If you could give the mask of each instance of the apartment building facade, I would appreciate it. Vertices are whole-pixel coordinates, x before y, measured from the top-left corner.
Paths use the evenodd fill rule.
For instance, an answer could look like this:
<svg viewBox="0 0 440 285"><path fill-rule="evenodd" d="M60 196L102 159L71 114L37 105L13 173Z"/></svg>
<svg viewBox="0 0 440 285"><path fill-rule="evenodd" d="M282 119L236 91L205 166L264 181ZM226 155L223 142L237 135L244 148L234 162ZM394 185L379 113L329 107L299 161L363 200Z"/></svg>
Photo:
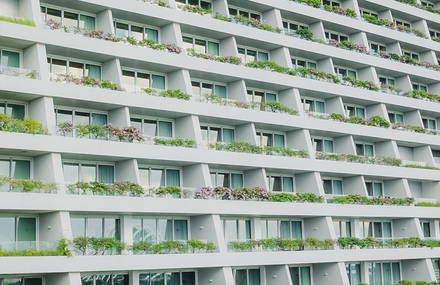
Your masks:
<svg viewBox="0 0 440 285"><path fill-rule="evenodd" d="M125 0L0 0L0 284L55 285L231 285L321 285L396 284L403 280L440 283L440 211L437 206L440 199L440 4L438 0L404 3L394 0L271 0Z"/></svg>

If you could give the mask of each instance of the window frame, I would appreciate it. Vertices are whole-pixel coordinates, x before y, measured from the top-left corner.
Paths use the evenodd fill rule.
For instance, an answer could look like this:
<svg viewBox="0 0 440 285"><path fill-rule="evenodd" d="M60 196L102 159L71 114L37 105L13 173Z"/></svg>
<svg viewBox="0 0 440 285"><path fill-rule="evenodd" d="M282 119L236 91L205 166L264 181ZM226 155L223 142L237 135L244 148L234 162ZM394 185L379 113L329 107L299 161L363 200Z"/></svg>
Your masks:
<svg viewBox="0 0 440 285"><path fill-rule="evenodd" d="M216 142L224 143L224 131L225 129L229 130L233 130L234 134L234 140L235 142L236 133L235 126L229 126L216 124L206 123L207 124L200 122L200 128L201 132L203 131L202 128L207 128L208 131L207 140L206 139L207 145L206 145L209 149L210 139L210 130L211 128L215 128L220 129L220 134L221 140ZM202 142L205 143L205 142L203 139L203 134L202 136Z"/></svg>
<svg viewBox="0 0 440 285"><path fill-rule="evenodd" d="M302 264L300 265L288 265L289 277L289 279L292 279L290 268L299 268L299 275L301 279L301 268L303 267L307 267L309 268L310 276L310 284L314 284L313 264ZM298 285L301 285L302 281L300 278L300 284Z"/></svg>
<svg viewBox="0 0 440 285"><path fill-rule="evenodd" d="M85 60L74 58L68 57L49 54L47 54L47 63L49 66L49 75L51 80L54 80L52 71L52 62L55 58L55 60L59 60L66 61L66 75L71 74L70 71L70 62L73 62L83 64L83 77L87 75L84 75L86 70L86 65L90 65L99 66L100 68L100 80L102 80L103 68L103 64L99 62ZM50 63L48 62L49 60L50 58Z"/></svg>
<svg viewBox="0 0 440 285"><path fill-rule="evenodd" d="M370 261L366 263L368 263L367 270L367 274L370 275L373 273L369 270L371 270L374 263L379 264L380 264L381 270L381 283L383 283L378 285L386 285L388 284L384 284L383 266L384 262L386 264L390 264L391 268L391 277L393 280L393 269L392 264L394 263L398 263L399 265L399 271L400 279L402 278L402 266L401 261L380 261L376 262L372 261ZM402 280L397 280L397 281L392 280L393 282L393 283L401 281ZM371 280L370 281L371 283Z"/></svg>
<svg viewBox="0 0 440 285"><path fill-rule="evenodd" d="M365 185L367 192L367 196L370 197L385 197L385 191L384 182L379 180L374 180L366 179L365 181ZM381 184L382 190L382 196L375 196L374 193L374 184ZM371 183L373 188L372 189L373 192L371 193L374 195L369 195L368 190L367 183Z"/></svg>
<svg viewBox="0 0 440 285"><path fill-rule="evenodd" d="M393 21L396 26L399 25L401 25L407 27L412 28L412 23L410 22L399 18L393 17Z"/></svg>
<svg viewBox="0 0 440 285"><path fill-rule="evenodd" d="M36 231L35 236L35 241L29 241L31 242L35 242L37 250L39 247L40 237L40 233L39 229L40 227L39 214L34 214L28 213L30 214L24 213L16 213L12 212L10 213L0 213L0 218L14 218L14 241L10 243L15 243L14 248L17 248L18 244L20 241L17 240L18 236L18 222L20 218L35 218L35 227Z"/></svg>
<svg viewBox="0 0 440 285"><path fill-rule="evenodd" d="M284 140L284 146L282 147L286 147L287 143L287 137L286 132L283 132L271 130L256 129L257 146L263 146L263 135L266 134L272 135L272 139L271 146L274 146L275 139L275 135L278 135L283 136Z"/></svg>
<svg viewBox="0 0 440 285"><path fill-rule="evenodd" d="M0 155L0 160L7 160L11 163L15 160L20 160L29 161L30 163L30 179L33 179L34 175L34 158L32 157L21 156L17 156L13 155L13 156L4 155ZM9 170L9 174L11 175L11 167Z"/></svg>
<svg viewBox="0 0 440 285"><path fill-rule="evenodd" d="M152 169L157 170L163 170L164 176L165 185L161 187L163 187L172 186L170 185L166 185L167 183L167 170L174 170L179 171L179 187L182 188L183 182L183 168L181 167L157 165L153 165L149 164L148 165L144 164L139 164L138 166L138 170L142 169L146 170L147 168L149 173L148 179L149 177L149 183L148 187L154 187L149 185L151 185L151 175L150 173ZM147 187L144 185L140 185L145 187Z"/></svg>
<svg viewBox="0 0 440 285"><path fill-rule="evenodd" d="M365 119L367 118L367 109L366 107L361 105L348 103L344 103L344 105L345 117L350 118L348 107L354 108L354 116L357 116L358 112L359 109L363 109L364 115L364 116L360 118Z"/></svg>
<svg viewBox="0 0 440 285"><path fill-rule="evenodd" d="M182 273L195 273L195 284L198 285L199 285L198 278L198 270L196 269L182 269L178 270L164 270L148 271L138 272L138 280L140 285L140 275L143 274L151 274L153 273L164 274L165 277L167 273L176 273L176 272L180 273L180 285L183 285L182 281L183 281ZM166 278L164 278L164 284L166 284ZM150 283L151 285L151 281L150 279Z"/></svg>
<svg viewBox="0 0 440 285"><path fill-rule="evenodd" d="M361 238L367 238L368 236L368 230L365 234L365 223L369 223L372 227L371 231L372 233L372 237L375 239L384 241L389 240L394 240L395 235L394 234L393 226L393 222L394 221L385 219L386 220L372 219L363 219L359 220L360 225L360 230ZM374 227L374 223L381 223L381 229L383 234L384 232L384 223L390 223L391 234L391 238L379 237L374 236L376 235Z"/></svg>
<svg viewBox="0 0 440 285"><path fill-rule="evenodd" d="M115 30L115 35L116 33L116 24L119 23L128 25L128 36L133 37L131 27L134 26L143 28L143 39L146 39L145 36L146 35L145 30L146 28L154 30L156 30L158 35L158 42L156 43L160 44L161 42L161 37L160 28L157 27L152 25L140 23L123 19L113 18L113 26Z"/></svg>
<svg viewBox="0 0 440 285"><path fill-rule="evenodd" d="M156 134L154 138L158 137L161 138L161 136L159 136L160 129L159 122L164 122L171 123L172 134L172 138L176 138L175 129L175 120L162 117L157 117L153 116L145 115L132 114L130 117L130 124L133 119L140 120L142 120L141 125L142 123L142 127L140 130L143 135L144 133L144 128L145 120L150 121L155 121L156 123ZM163 138L167 138L169 137L165 137Z"/></svg>
<svg viewBox="0 0 440 285"><path fill-rule="evenodd" d="M301 28L303 29L307 28L308 30L310 26L306 24L301 23L293 20L289 20L284 18L282 18L283 30L285 35L292 35L292 34L296 35L297 30ZM293 31L291 28L291 25L297 25L298 27L297 29ZM287 24L287 28L285 28L284 26L285 22ZM287 29L287 32L286 30Z"/></svg>
<svg viewBox="0 0 440 285"><path fill-rule="evenodd" d="M371 157L376 157L376 148L375 143L362 141L354 141L356 151L356 155L359 155L368 156L364 153L366 153L366 145L368 145L372 146L373 150L373 156ZM362 145L364 154L357 154L357 145Z"/></svg>
<svg viewBox="0 0 440 285"><path fill-rule="evenodd" d="M60 6L44 3L40 3L39 7L40 5L39 13L41 17L42 13L41 8L45 8L45 13L44 24L46 23L47 19L47 9L50 8L48 9L60 10L61 12L61 20L60 24L64 26L64 13L66 12L71 13L78 14L78 23L77 28L79 28L79 20L81 15L82 15L95 18L95 29L93 30L96 30L97 19L97 15L95 14L80 10L73 9L69 8L65 8Z"/></svg>
<svg viewBox="0 0 440 285"><path fill-rule="evenodd" d="M301 67L303 66L298 65L298 61L303 61L305 62L305 66L303 67L312 68L318 69L317 68L317 61L306 59L307 58L297 57L293 56L292 58L291 56L291 61L294 69ZM315 66L316 67L312 67L309 65L314 64ZM295 60L295 64L294 62Z"/></svg>
<svg viewBox="0 0 440 285"><path fill-rule="evenodd" d="M368 40L368 45L370 49L370 52L374 54L378 54L381 51L387 52L387 46L384 44L383 44L373 41ZM372 47L372 45L377 45L378 49L378 51L375 51Z"/></svg>
<svg viewBox="0 0 440 285"><path fill-rule="evenodd" d="M242 184L244 187L244 172L242 171L234 171L218 169L210 169L209 174L210 172L210 179L212 175L215 174L215 182L217 182L219 173L224 174L228 174L229 178L230 186L228 186L228 188L232 188L232 174L240 174L242 177ZM212 178L211 180L211 184L213 187L217 187L216 184L218 183L213 183ZM224 186L217 186L220 187L226 187Z"/></svg>
<svg viewBox="0 0 440 285"><path fill-rule="evenodd" d="M349 75L349 72L351 72L355 73L355 78L353 79L358 79L358 74L357 70L349 68L342 66L335 65L334 68L335 75L341 79L344 77L340 72L341 70L345 70L346 72L346 76L353 77Z"/></svg>
<svg viewBox="0 0 440 285"><path fill-rule="evenodd" d="M420 61L420 53L407 50L402 49L402 55L406 55L418 61Z"/></svg>
<svg viewBox="0 0 440 285"><path fill-rule="evenodd" d="M269 192L280 193L296 193L296 184L295 175L288 175L276 173L269 172L266 174L266 178L267 184L269 187L270 190L272 188L270 184L270 178L275 177L280 177L281 179L281 191L271 191ZM284 189L284 184L283 182L284 178L290 178L292 179L293 191L291 192L285 192Z"/></svg>
<svg viewBox="0 0 440 285"><path fill-rule="evenodd" d="M329 154L335 154L335 142L334 138L322 136L311 136L313 150L316 152L321 152ZM332 141L333 143L333 152L326 152L325 150L325 146L324 141L328 140L326 141ZM314 141L316 140L321 140L322 142L323 147L323 151L316 150L317 143ZM314 144L316 143L316 145Z"/></svg>
<svg viewBox="0 0 440 285"><path fill-rule="evenodd" d="M153 215L152 216L146 215L136 215L131 218L134 219L141 219L142 230L142 240L144 240L143 231L144 233L144 226L143 219L155 219L155 223L156 225L155 227L156 231L155 235L156 237L156 241L152 244L156 244L161 242L158 238L158 233L157 231L159 227L159 220L164 219L168 220L172 220L172 230L171 228L172 236L172 240L175 241L185 241L183 240L176 240L175 237L175 221L178 220L183 220L187 221L187 231L188 237L187 241L192 239L191 234L191 218L188 216L175 216ZM133 227L132 225L131 230L133 233Z"/></svg>
<svg viewBox="0 0 440 285"><path fill-rule="evenodd" d="M97 161L93 160L89 161L85 160L67 159L62 159L62 165L63 175L64 173L64 165L65 163L70 164L78 164L78 182L82 182L81 177L81 166L84 165L94 165L95 167L95 174L96 180L94 181L98 181L99 171L99 166L113 166L113 173L114 181L112 184L116 182L116 169L115 162L101 161Z"/></svg>
<svg viewBox="0 0 440 285"><path fill-rule="evenodd" d="M208 52L208 42L215 43L218 45L219 53L218 55L212 55L214 56L220 56L220 40L215 39L202 36L199 36L191 34L186 33L182 33L182 40L183 42L183 37L191 38L192 40L192 49L196 50L195 49L195 45L196 40L201 40L205 41L205 53L203 54L210 55ZM184 44L185 46L185 41ZM186 49L185 50L186 52Z"/></svg>
<svg viewBox="0 0 440 285"><path fill-rule="evenodd" d="M256 52L255 60L254 61L259 61L258 59L259 57L259 53L266 53L268 57L268 61L272 60L271 59L270 56L270 52L267 50L241 45L237 45L237 51L240 59L241 58L245 60L242 60L242 64L246 64L248 63L247 59L248 55L248 50L251 50ZM244 48L245 52L244 56L242 57L243 54L240 53L239 50ZM249 62L253 62L253 61L249 61Z"/></svg>
<svg viewBox="0 0 440 285"><path fill-rule="evenodd" d="M377 18L378 20L379 16L379 13L375 11L368 9L359 7L360 9L360 11L361 15L365 14L373 16ZM361 18L363 19L362 16ZM365 19L364 21L366 21Z"/></svg>
<svg viewBox="0 0 440 285"><path fill-rule="evenodd" d="M84 272L86 273L82 272L81 273L80 279L82 280L82 276L93 276L93 285L97 284L96 283L96 277L102 275L111 275L111 281L112 285L114 284L114 276L121 275L127 275L129 280L130 280L130 276L129 272L109 272L105 271L103 272L89 272L91 273Z"/></svg>
<svg viewBox="0 0 440 285"><path fill-rule="evenodd" d="M246 236L246 224L249 223L250 227L250 233L249 231L250 239L251 241L253 237L255 239L253 230L254 226L253 225L254 221L252 218L248 217L243 217L228 216L224 217L221 217L222 228L224 237L226 242L231 241L248 241L248 239L240 239L240 223L243 230L243 225L244 227L244 233ZM227 240L226 237L226 222L224 221L234 221L236 225L235 224L237 231L237 238L232 240Z"/></svg>
<svg viewBox="0 0 440 285"><path fill-rule="evenodd" d="M333 225L334 229L335 227L335 232L337 237L343 237L341 233L341 226L344 222L346 227L346 223L350 223L350 237L354 237L355 234L354 229L354 221L349 219L344 219L340 218L342 219L332 219ZM335 224L338 223L339 231L339 232L336 231Z"/></svg>
<svg viewBox="0 0 440 285"><path fill-rule="evenodd" d="M24 117L28 117L29 111L29 106L28 102L25 102L17 100L12 99L0 98L0 104L5 104L6 109L8 105L9 104L16 105L20 105L24 106Z"/></svg>
<svg viewBox="0 0 440 285"><path fill-rule="evenodd" d="M252 14L257 15L261 18L260 19L256 19L257 20L261 22L263 22L263 13L248 9L239 7L234 5L228 5L228 16L234 20L234 16L230 14L230 9L234 9L237 10L237 15L240 15L240 12L245 12L249 15L247 17L250 19L254 19L256 18L252 18L251 15Z"/></svg>
<svg viewBox="0 0 440 285"><path fill-rule="evenodd" d="M428 116L422 116L421 119L422 119L423 127L425 127L425 130L426 129L433 130L437 130L438 128L438 123L436 118ZM434 129L429 128L429 122L433 120L435 127ZM428 127L426 127L425 126L425 119L428 124Z"/></svg>
<svg viewBox="0 0 440 285"><path fill-rule="evenodd" d="M136 88L136 83L138 75L138 73L148 74L149 76L149 86L148 88L155 90L161 91L165 91L169 88L167 88L168 83L167 74L165 73L149 71L150 70L145 70L121 66L121 74L125 71L130 72L134 72L135 74L135 90ZM164 88L166 89L157 89L152 87L153 81L152 79L153 75L160 76L164 77ZM121 76L123 87L126 88L124 81L124 75ZM135 91L136 92L125 91L127 92L134 93L138 93Z"/></svg>
<svg viewBox="0 0 440 285"><path fill-rule="evenodd" d="M340 42L344 40L350 41L350 38L348 34L346 34L327 29L324 28L324 31L325 41L328 42L331 40L333 40L332 38L333 34L335 36L337 36L338 40L336 41ZM346 39L341 40L341 37L345 37ZM328 34L328 38L327 36Z"/></svg>
<svg viewBox="0 0 440 285"><path fill-rule="evenodd" d="M233 268L233 272L234 284L236 284L236 274L237 270L246 270L246 279L247 277L246 281L247 285L252 285L250 284L249 283L249 270L258 269L260 274L260 285L261 285L264 279L262 277L262 271L260 267L256 266L250 266L246 267L235 267Z"/></svg>
<svg viewBox="0 0 440 285"><path fill-rule="evenodd" d="M293 240L292 234L293 232L292 226L292 222L301 222L301 234L302 238L300 239L305 239L305 230L304 219L296 218L271 218L263 217L259 219L260 223L261 234L262 238L267 237L265 238L270 239L273 237L269 237L268 228L269 230L269 221L276 221L277 225L277 237L275 238L281 238L281 222L288 222L289 224L290 232L290 236L289 240ZM262 233L264 228L266 229L266 233ZM265 223L266 225L264 226L261 224Z"/></svg>
<svg viewBox="0 0 440 285"><path fill-rule="evenodd" d="M257 92L264 93L264 95L261 102L267 102L267 94L271 94L276 96L276 102L279 102L279 96L278 92L274 91L256 88L247 88L246 91L246 97L250 104L251 103L257 103L255 100L256 95L254 94ZM252 101L249 101L249 97L252 96ZM252 94L252 95L248 93L251 92Z"/></svg>
<svg viewBox="0 0 440 285"><path fill-rule="evenodd" d="M229 98L228 93L228 84L209 80L205 80L197 78L191 78L191 82L193 94L194 92L194 88L193 83L199 83L199 90L198 94L194 94L192 95L198 97L202 98L202 84L210 84L212 85L211 94L209 95L215 94L215 87L218 86L224 87L226 91L226 99Z"/></svg>
<svg viewBox="0 0 440 285"><path fill-rule="evenodd" d="M395 124L400 123L396 121L397 115L401 115L402 117L402 122L401 124L405 125L405 118L404 113L392 110L388 110L388 116L390 123ZM393 118L393 119L390 118L394 117Z"/></svg>
<svg viewBox="0 0 440 285"><path fill-rule="evenodd" d="M325 193L325 195L339 196L343 196L346 195L344 189L344 179L341 177L335 177L323 176L322 175L321 180L324 188L324 180L332 181L331 182L331 192L333 193ZM334 191L334 181L340 181L342 186L342 194L335 194Z"/></svg>
<svg viewBox="0 0 440 285"><path fill-rule="evenodd" d="M305 96L301 96L301 104L304 111L304 112L308 112L322 114L326 114L327 112L326 103L325 99L311 97ZM307 100L313 102L314 106L316 106L316 101L317 102L323 103L324 107L324 111L323 113L319 112L316 111L316 107L315 108L315 110L311 111L310 112L310 107L307 111L306 106L306 102Z"/></svg>
<svg viewBox="0 0 440 285"><path fill-rule="evenodd" d="M20 50L20 49L3 46L0 45L0 69L6 68L10 68L12 67L3 66L2 63L1 59L2 57L2 53L3 51L14 52L19 54L19 67L17 68L22 69L23 67L23 63L24 59L23 50Z"/></svg>

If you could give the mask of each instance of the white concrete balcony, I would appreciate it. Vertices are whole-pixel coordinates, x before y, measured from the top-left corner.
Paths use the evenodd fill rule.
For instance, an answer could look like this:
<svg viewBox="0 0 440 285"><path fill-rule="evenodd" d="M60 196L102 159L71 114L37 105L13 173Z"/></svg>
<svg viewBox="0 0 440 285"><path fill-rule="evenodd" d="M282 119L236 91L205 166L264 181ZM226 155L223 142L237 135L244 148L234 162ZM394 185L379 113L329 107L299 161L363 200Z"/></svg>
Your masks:
<svg viewBox="0 0 440 285"><path fill-rule="evenodd" d="M105 256L52 257L0 257L0 274L22 274L43 273L84 272L127 271L148 270L162 270L178 268L183 269L206 268L229 266L250 266L296 264L307 264L337 262L380 261L385 261L432 258L437 258L440 254L440 249L416 248L402 248L398 249L364 249L342 250L323 250L296 252L264 252L230 253L186 254L140 255L129 256L127 255Z"/></svg>

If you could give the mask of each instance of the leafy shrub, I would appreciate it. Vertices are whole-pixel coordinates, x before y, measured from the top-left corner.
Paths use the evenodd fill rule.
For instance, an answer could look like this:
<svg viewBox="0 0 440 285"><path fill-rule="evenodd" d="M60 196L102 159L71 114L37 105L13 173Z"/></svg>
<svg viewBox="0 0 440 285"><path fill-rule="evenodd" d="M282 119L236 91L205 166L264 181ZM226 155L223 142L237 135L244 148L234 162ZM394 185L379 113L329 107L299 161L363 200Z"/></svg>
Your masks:
<svg viewBox="0 0 440 285"><path fill-rule="evenodd" d="M187 49L188 54L195 57L201 58L218 61L218 62L227 63L238 65L241 64L241 58L232 56L227 56L221 57L223 56L217 56L209 54L201 53L197 53L194 48L191 48Z"/></svg>
<svg viewBox="0 0 440 285"><path fill-rule="evenodd" d="M212 252L216 250L216 246L211 242L206 243L199 240L195 240L179 241L167 240L169 241L163 241L159 243L154 244L149 242L143 241L135 242L131 248L134 254L155 254L178 253L193 253Z"/></svg>
<svg viewBox="0 0 440 285"><path fill-rule="evenodd" d="M304 151L300 150L294 150L289 148L283 147L268 146L262 147L248 143L244 142L234 142L228 143L218 142L209 146L217 150L221 150L237 152L243 152L259 154L275 154L285 156L289 156L294 157L292 156L303 157L308 157L308 153Z"/></svg>
<svg viewBox="0 0 440 285"><path fill-rule="evenodd" d="M21 120L13 118L5 114L0 113L0 131L11 132L25 133L34 134L43 134L48 135L48 130L42 126L42 124L35 120L27 118Z"/></svg>
<svg viewBox="0 0 440 285"><path fill-rule="evenodd" d="M307 27L301 28L301 27L296 30L296 32L297 34L306 39L311 40L312 40L313 36L313 34L311 30Z"/></svg>
<svg viewBox="0 0 440 285"><path fill-rule="evenodd" d="M187 147L191 148L195 146L195 141L190 139L176 138L172 139L160 138L154 138L154 142L157 144L161 145L174 146L178 146Z"/></svg>
<svg viewBox="0 0 440 285"><path fill-rule="evenodd" d="M91 237L78 237L73 240L73 246L76 251L80 254L85 255L89 254L94 255L118 254L126 247L124 243L114 238L102 237L103 238Z"/></svg>
<svg viewBox="0 0 440 285"><path fill-rule="evenodd" d="M56 192L58 186L54 183L45 183L40 180L36 179L16 179L12 177L0 177L0 186L2 185L9 184L12 190L20 190L26 192L36 190L40 192L47 192L51 193Z"/></svg>
<svg viewBox="0 0 440 285"><path fill-rule="evenodd" d="M18 18L12 17L0 16L0 21L3 21L11 23L25 25L35 27L35 23L31 20L29 20Z"/></svg>
<svg viewBox="0 0 440 285"><path fill-rule="evenodd" d="M348 204L352 204L375 205L410 205L414 203L414 198L392 198L372 197L372 198L359 195L360 194L351 194L344 196L336 196L327 200L328 203Z"/></svg>
<svg viewBox="0 0 440 285"><path fill-rule="evenodd" d="M210 14L212 13L212 10L210 9L205 9L199 6L195 5L185 5L180 7L183 9L181 10L186 11L199 14L201 15Z"/></svg>

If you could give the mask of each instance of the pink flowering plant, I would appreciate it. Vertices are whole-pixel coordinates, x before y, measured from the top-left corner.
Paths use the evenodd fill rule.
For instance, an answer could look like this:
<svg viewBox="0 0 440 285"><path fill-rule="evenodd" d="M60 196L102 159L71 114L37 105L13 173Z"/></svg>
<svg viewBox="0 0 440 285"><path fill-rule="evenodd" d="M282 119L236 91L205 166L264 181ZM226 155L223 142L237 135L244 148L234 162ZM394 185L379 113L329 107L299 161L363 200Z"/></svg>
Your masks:
<svg viewBox="0 0 440 285"><path fill-rule="evenodd" d="M242 62L241 58L232 56L225 56L225 57L202 53L197 53L194 48L189 48L188 47L187 52L188 55L200 58L211 60L238 65L242 63Z"/></svg>

